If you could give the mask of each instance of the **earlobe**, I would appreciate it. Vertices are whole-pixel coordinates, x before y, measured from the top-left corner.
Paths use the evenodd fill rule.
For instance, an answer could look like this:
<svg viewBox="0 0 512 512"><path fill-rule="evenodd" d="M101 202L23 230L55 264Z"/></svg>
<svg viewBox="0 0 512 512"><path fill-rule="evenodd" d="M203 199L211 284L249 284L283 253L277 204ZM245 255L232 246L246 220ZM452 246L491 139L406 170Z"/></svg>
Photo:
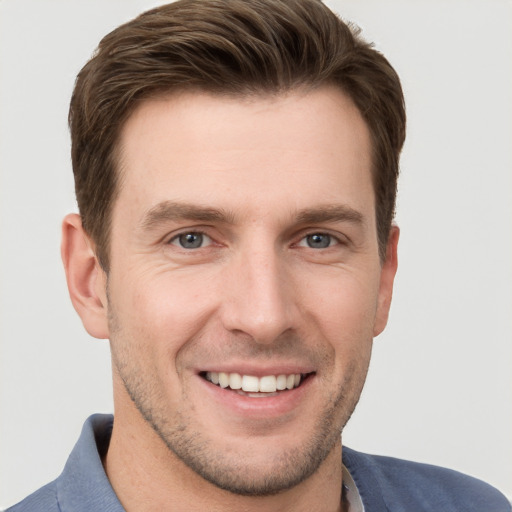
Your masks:
<svg viewBox="0 0 512 512"><path fill-rule="evenodd" d="M81 319L85 328L90 335L97 338L104 339L109 338L108 325L108 315L106 291L106 276L99 264L93 249L93 244L83 229L79 214L69 214L63 219L62 231L61 255L65 270L69 294L74 307Z"/></svg>
<svg viewBox="0 0 512 512"><path fill-rule="evenodd" d="M378 302L373 335L377 336L383 331L387 324L392 297L394 281L398 264L397 250L399 237L399 229L395 224L391 228L386 251L386 259L382 265L379 289Z"/></svg>

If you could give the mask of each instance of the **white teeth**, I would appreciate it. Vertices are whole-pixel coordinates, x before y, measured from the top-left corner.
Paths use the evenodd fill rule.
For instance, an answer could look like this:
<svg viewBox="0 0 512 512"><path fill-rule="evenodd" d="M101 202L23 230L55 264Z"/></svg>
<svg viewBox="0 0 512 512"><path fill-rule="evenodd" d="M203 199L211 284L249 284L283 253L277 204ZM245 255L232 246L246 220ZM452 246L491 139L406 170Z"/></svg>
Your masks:
<svg viewBox="0 0 512 512"><path fill-rule="evenodd" d="M229 376L227 373L221 372L218 375L219 384L221 388L225 388L229 386ZM215 373L216 372L211 372L212 376L212 383L213 381L213 373Z"/></svg>
<svg viewBox="0 0 512 512"><path fill-rule="evenodd" d="M238 373L212 372L206 372L205 378L214 384L218 385L222 388L229 388L235 390L240 390L249 393L253 396L255 394L276 393L276 391L291 390L300 385L302 379L301 374L291 374L287 375L283 374L277 375L269 375L259 378L255 376L247 375L242 375Z"/></svg>
<svg viewBox="0 0 512 512"><path fill-rule="evenodd" d="M276 380L276 386L277 390L285 390L286 388L287 379L286 375L282 374L283 375L279 375Z"/></svg>
<svg viewBox="0 0 512 512"><path fill-rule="evenodd" d="M276 377L274 376L265 376L260 379L259 386L259 391L262 392L274 392L277 390L276 383ZM300 376L299 374L299 378L300 380Z"/></svg>
<svg viewBox="0 0 512 512"><path fill-rule="evenodd" d="M242 377L237 373L230 373L229 376L229 387L232 389L237 390L242 388Z"/></svg>
<svg viewBox="0 0 512 512"><path fill-rule="evenodd" d="M242 390L246 392L259 392L259 380L257 377L253 376L244 375L242 378Z"/></svg>

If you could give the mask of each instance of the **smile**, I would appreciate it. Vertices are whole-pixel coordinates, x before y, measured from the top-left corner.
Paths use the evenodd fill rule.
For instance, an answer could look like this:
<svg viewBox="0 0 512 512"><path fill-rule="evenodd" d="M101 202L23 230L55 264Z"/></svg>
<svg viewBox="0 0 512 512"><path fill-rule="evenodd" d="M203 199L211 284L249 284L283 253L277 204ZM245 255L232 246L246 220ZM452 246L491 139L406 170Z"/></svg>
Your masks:
<svg viewBox="0 0 512 512"><path fill-rule="evenodd" d="M249 393L249 396L272 396L269 394L280 391L291 390L300 386L304 379L311 375L298 373L292 374L268 375L260 377L249 375L244 375L237 373L215 372L205 372L202 375L206 380L217 386L237 391L241 394Z"/></svg>

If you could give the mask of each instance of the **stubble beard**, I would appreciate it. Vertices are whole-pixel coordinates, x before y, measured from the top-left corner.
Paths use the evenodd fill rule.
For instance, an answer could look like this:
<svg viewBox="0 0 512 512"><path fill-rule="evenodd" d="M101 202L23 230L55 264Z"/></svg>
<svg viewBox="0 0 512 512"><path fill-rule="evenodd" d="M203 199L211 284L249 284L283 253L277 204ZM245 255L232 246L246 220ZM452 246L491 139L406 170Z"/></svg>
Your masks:
<svg viewBox="0 0 512 512"><path fill-rule="evenodd" d="M337 394L331 397L317 421L308 440L282 453L274 453L264 468L255 468L247 456L232 454L227 456L224 450L212 448L209 438L194 428L193 422L186 412L179 410L170 415L165 397L160 393L150 371L138 365L138 360L123 350L118 351L117 347L122 347L127 340L115 343L114 339L120 334L117 324L111 317L111 341L113 366L131 400L141 415L175 456L202 478L217 487L237 495L261 497L275 495L295 487L315 473L340 440L340 435L356 406L365 380L368 365L359 361L346 369L343 383L339 386ZM187 403L187 396L182 396L183 403Z"/></svg>

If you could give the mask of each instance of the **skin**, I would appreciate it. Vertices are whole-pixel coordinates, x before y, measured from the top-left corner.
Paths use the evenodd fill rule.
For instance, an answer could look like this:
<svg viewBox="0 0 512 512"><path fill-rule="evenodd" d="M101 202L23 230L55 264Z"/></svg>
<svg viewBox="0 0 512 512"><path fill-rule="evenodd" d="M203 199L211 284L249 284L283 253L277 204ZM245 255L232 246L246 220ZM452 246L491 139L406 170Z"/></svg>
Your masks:
<svg viewBox="0 0 512 512"><path fill-rule="evenodd" d="M112 439L104 465L113 487L126 510L290 510L341 511L341 432L358 400L366 376L373 340L386 326L397 263L398 228L392 227L385 262L379 260L368 129L355 106L341 91L328 87L310 91L292 91L284 95L243 99L214 96L203 93L182 93L143 102L127 121L120 136L122 187L113 209L109 276L98 266L93 243L83 231L77 214L64 219L62 252L72 301L90 335L110 339L112 353L115 417ZM210 383L200 376L202 371L229 371L261 375L298 372L311 375L297 390L265 399L240 396ZM203 233L202 245L192 249L179 246L185 233Z"/></svg>

